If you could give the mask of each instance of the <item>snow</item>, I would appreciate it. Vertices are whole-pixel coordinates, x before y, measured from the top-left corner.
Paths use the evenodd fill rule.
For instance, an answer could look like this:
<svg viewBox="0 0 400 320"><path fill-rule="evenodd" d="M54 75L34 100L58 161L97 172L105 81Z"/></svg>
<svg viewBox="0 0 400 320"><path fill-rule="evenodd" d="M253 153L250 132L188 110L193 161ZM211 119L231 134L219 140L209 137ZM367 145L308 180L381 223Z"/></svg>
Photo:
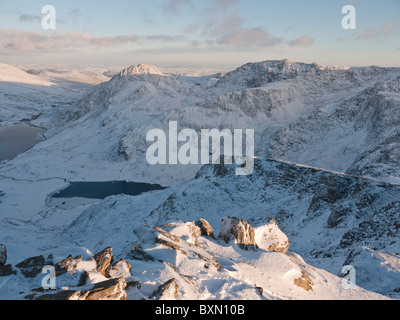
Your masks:
<svg viewBox="0 0 400 320"><path fill-rule="evenodd" d="M173 278L177 279L179 299L370 299L397 298L398 258L395 254L400 251L397 227L400 190L397 184L400 174L397 164L399 143L397 135L400 69L391 68L334 68L292 62L285 60L248 64L224 75L198 70L175 70L145 65L132 66L110 77L106 69L29 68L28 73L12 66L0 64L1 126L24 122L44 127L47 139L14 159L0 163L0 243L5 244L9 255L7 263L15 264L29 257L41 254L54 254L59 261L69 255L81 255L86 259L108 246L113 247L115 255L132 264L131 276L142 283L142 289L128 291L128 299L147 297L160 285ZM219 172L212 166L150 166L145 159L147 131L156 128L166 129L170 121L178 121L182 128L256 129L256 171L251 177L237 177L229 167ZM138 196L113 196L102 201L82 199L52 199L50 195L73 181L117 181L155 182L171 188ZM236 216L247 221L255 228L258 251L242 251L237 245L203 237L196 240L188 231L188 223L204 218L218 231L223 216ZM0 278L0 299L21 298L20 289L40 287L40 276L30 281L20 275ZM363 251L351 262L360 272L356 290L345 290L338 274L351 252L363 247ZM85 261L78 265L77 273L58 279L61 287L72 288L80 272L89 271L91 284L105 279L93 270L94 266ZM185 254L156 242L160 238L166 241L152 226L165 229L179 239ZM155 260L143 261L132 259L130 252L138 244ZM312 292L293 284L305 272L314 283ZM276 242L288 243L292 246L287 253L266 251ZM221 265L221 270L205 264L198 254L211 260L213 256ZM127 277L129 272L124 269L116 272ZM270 217L277 219L278 225L268 222Z"/></svg>

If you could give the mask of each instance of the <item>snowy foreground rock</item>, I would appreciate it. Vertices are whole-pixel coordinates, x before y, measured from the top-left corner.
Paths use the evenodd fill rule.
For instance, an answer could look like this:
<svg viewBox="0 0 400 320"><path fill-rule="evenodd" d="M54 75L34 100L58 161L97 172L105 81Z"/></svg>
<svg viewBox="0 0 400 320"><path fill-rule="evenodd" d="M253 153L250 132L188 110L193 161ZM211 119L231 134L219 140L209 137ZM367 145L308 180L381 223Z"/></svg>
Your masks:
<svg viewBox="0 0 400 320"><path fill-rule="evenodd" d="M385 297L358 287L353 290L345 290L342 284L342 279L323 270L317 269L305 263L301 257L291 252L286 252L288 239L279 229L275 221L255 230L243 219L225 217L221 223L219 240L215 240L212 233L205 234L198 225L211 225L205 220L187 223L178 222L159 227L146 227L139 241L130 243L120 252L114 252L110 246L85 260L80 256L74 257L70 256L56 263L52 254L29 258L11 267L12 274L0 274L0 280L10 282L9 287L0 289L0 298L9 298L47 300L115 300L138 299L163 300L188 299L385 299ZM47 289L37 285L43 282L42 268L49 265L54 267L56 278L56 287Z"/></svg>

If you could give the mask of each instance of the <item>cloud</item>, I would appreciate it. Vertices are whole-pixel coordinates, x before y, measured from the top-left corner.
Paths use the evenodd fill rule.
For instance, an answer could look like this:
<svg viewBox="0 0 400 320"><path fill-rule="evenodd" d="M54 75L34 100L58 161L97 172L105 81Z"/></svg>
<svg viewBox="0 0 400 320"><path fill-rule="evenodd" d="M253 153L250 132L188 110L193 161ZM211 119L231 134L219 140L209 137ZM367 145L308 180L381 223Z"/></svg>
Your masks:
<svg viewBox="0 0 400 320"><path fill-rule="evenodd" d="M370 41L379 40L383 41L387 39L389 37L395 34L397 28L396 23L391 22L386 24L379 28L370 28L366 30L360 35L355 39L360 40Z"/></svg>
<svg viewBox="0 0 400 320"><path fill-rule="evenodd" d="M40 22L42 19L43 18L37 15L25 14L21 14L19 18L19 21L24 22Z"/></svg>
<svg viewBox="0 0 400 320"><path fill-rule="evenodd" d="M282 42L282 38L275 37L257 27L255 28L242 28L238 29L231 33L226 34L217 39L217 43L221 45L225 45L239 47L272 47L277 45Z"/></svg>
<svg viewBox="0 0 400 320"><path fill-rule="evenodd" d="M311 46L314 42L314 40L311 36L305 35L302 36L296 39L292 40L288 42L288 45L292 47L307 47Z"/></svg>
<svg viewBox="0 0 400 320"><path fill-rule="evenodd" d="M205 34L214 38L214 40L210 40L210 43L222 46L228 46L240 48L253 48L272 47L282 43L282 38L273 36L260 27L245 27L243 20L238 13L234 12L229 15L225 16L224 19L217 19L208 24L208 29L206 29Z"/></svg>
<svg viewBox="0 0 400 320"><path fill-rule="evenodd" d="M115 47L129 44L149 42L176 42L185 40L184 36L175 36L158 34L146 36L134 35L122 35L110 37L96 37L88 33L63 33L56 31L50 36L33 32L11 29L0 29L0 51L9 53L16 52L29 52L33 53L60 52L88 47L95 48Z"/></svg>

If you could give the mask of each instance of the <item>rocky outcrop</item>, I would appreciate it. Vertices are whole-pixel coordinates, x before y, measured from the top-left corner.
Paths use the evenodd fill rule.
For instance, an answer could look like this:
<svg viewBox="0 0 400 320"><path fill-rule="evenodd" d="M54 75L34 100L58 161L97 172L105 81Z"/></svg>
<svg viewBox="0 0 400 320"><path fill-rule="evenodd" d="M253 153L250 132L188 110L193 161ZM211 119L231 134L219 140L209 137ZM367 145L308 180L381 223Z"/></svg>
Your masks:
<svg viewBox="0 0 400 320"><path fill-rule="evenodd" d="M214 231L212 227L209 222L204 219L200 219L199 221L195 222L196 226L198 226L200 229L201 236L204 236L209 237L213 239L215 239Z"/></svg>
<svg viewBox="0 0 400 320"><path fill-rule="evenodd" d="M177 299L178 295L178 289L179 287L175 278L173 278L168 281L160 286L150 294L149 298L151 299L160 300L168 300Z"/></svg>
<svg viewBox="0 0 400 320"><path fill-rule="evenodd" d="M125 279L123 277L119 278L113 279L96 284L92 289L87 292L82 293L78 300L126 300L127 296L125 291L126 285Z"/></svg>
<svg viewBox="0 0 400 320"><path fill-rule="evenodd" d="M257 248L257 245L255 241L255 231L253 227L246 221L242 219L226 217L221 220L221 225L220 232L218 237L228 243L233 240L239 245L239 247L245 250L253 250Z"/></svg>
<svg viewBox="0 0 400 320"><path fill-rule="evenodd" d="M80 256L73 258L71 255L66 258L62 260L55 265L56 273L57 276L64 274L68 272L72 272L78 265L82 260L82 256Z"/></svg>
<svg viewBox="0 0 400 320"><path fill-rule="evenodd" d="M314 282L312 281L310 277L306 272L302 271L302 276L294 281L294 284L299 287L302 288L307 291L313 291Z"/></svg>
<svg viewBox="0 0 400 320"><path fill-rule="evenodd" d="M275 220L271 219L271 222L268 224L255 229L255 240L259 248L269 251L281 252L286 253L290 247L290 243L288 238L279 228L278 224Z"/></svg>
<svg viewBox="0 0 400 320"><path fill-rule="evenodd" d="M131 275L130 270L131 272L132 266L132 265L123 259L121 259L110 267L107 273L108 277L113 278L121 278L119 277L129 278Z"/></svg>
<svg viewBox="0 0 400 320"><path fill-rule="evenodd" d="M191 226L195 225L193 223L189 224L171 224L164 227L172 228L169 232L161 228L157 227L153 228L159 233L157 238L156 243L174 250L187 257L192 257L196 259L201 259L204 263L204 268L209 268L212 266L218 270L220 269L221 265L217 260L215 256L200 246L197 233L194 234ZM181 228L186 231L186 236L187 240L174 234L174 228ZM197 227L199 233L199 228Z"/></svg>
<svg viewBox="0 0 400 320"><path fill-rule="evenodd" d="M107 276L108 270L110 266L113 257L112 252L112 248L109 247L98 253L93 257L92 256L91 260L96 262L96 271L105 276Z"/></svg>
<svg viewBox="0 0 400 320"><path fill-rule="evenodd" d="M46 294L39 297L35 300L126 300L126 290L125 292L126 284L124 278L117 278L95 284L90 290L78 291L69 290L61 291L57 293L53 294Z"/></svg>
<svg viewBox="0 0 400 320"><path fill-rule="evenodd" d="M42 272L43 267L51 263L52 262L45 259L47 258L43 255L39 255L41 256L32 257L27 259L16 265L16 267L20 269L22 274L26 277L29 278L34 278L39 274Z"/></svg>

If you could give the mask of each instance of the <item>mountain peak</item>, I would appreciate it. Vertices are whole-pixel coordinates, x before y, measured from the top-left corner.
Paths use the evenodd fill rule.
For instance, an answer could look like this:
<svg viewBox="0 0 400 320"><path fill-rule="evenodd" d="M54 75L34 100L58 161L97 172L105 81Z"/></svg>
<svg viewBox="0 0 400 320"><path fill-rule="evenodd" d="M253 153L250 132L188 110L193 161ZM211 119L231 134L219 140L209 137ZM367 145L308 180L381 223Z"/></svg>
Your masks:
<svg viewBox="0 0 400 320"><path fill-rule="evenodd" d="M144 64L140 64L135 66L133 65L121 71L119 75L122 76L140 74L153 74L162 76L163 74L162 72L158 70L155 66L151 65Z"/></svg>

